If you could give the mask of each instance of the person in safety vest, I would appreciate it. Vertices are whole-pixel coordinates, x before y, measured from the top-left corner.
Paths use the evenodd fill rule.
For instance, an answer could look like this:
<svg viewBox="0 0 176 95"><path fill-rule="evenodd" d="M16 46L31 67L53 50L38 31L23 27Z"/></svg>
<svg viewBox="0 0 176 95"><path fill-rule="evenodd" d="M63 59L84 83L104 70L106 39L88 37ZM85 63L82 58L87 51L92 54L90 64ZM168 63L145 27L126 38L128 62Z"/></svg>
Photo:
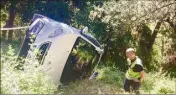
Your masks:
<svg viewBox="0 0 176 95"><path fill-rule="evenodd" d="M140 58L137 56L136 57L136 53L135 49L131 48L129 48L126 50L127 62L129 67L125 75L125 77L126 77L124 82L124 86L123 88L125 92L127 92L131 93L131 91L134 91L137 95L141 94L139 92L139 89L140 85L144 78L144 73L145 75L143 68L142 62Z"/></svg>

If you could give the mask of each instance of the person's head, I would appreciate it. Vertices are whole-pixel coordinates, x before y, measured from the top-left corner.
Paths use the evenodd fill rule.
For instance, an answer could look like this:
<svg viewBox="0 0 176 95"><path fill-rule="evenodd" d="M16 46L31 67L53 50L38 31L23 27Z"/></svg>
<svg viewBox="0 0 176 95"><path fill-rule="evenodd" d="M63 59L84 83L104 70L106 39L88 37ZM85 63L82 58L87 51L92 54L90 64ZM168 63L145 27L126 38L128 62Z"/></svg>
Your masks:
<svg viewBox="0 0 176 95"><path fill-rule="evenodd" d="M126 50L126 54L127 58L129 58L131 60L135 59L136 55L136 53L135 49L131 48L129 48Z"/></svg>

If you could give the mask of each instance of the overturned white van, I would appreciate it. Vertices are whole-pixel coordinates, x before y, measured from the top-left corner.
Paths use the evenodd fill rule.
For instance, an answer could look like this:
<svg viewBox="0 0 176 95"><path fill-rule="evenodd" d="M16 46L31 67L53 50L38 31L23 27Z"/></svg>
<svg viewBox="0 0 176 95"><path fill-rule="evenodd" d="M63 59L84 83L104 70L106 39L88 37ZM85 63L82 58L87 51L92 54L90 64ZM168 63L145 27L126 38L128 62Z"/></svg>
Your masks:
<svg viewBox="0 0 176 95"><path fill-rule="evenodd" d="M37 59L41 65L42 64L45 68L45 69L50 70L49 74L50 74L52 78L55 83L68 83L75 80L79 78L84 78L82 77L90 76L95 65L98 64L98 60L100 60L103 50L101 46L97 40L91 35L87 33L88 31L87 27L82 30L77 29L63 23L55 21L42 15L38 14L34 14L32 21L32 22L26 33L26 36L22 46L20 50L19 56L18 58L22 57L24 58L31 57ZM39 53L35 53L34 50L37 49L41 52ZM30 44L34 44L31 47ZM31 36L32 38L33 41L31 41ZM30 49L33 48L35 49Z"/></svg>

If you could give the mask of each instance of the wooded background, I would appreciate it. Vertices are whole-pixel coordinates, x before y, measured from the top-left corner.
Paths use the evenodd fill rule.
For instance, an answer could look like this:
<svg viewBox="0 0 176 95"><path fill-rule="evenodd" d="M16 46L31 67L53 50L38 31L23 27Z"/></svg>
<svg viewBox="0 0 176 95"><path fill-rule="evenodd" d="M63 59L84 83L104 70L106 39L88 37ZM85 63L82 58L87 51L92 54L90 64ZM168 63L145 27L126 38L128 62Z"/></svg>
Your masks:
<svg viewBox="0 0 176 95"><path fill-rule="evenodd" d="M152 1L142 0L132 0L128 1L120 0L1 0L1 27L8 28L12 27L23 26L29 25L32 18L35 13L38 13L60 22L62 22L77 28L82 29L86 26L88 26L89 30L98 40L104 47L104 53L101 62L106 65L111 66L115 66L119 68L124 72L127 68L126 63L125 50L130 47L136 48L138 56L142 59L146 72L157 71L166 72L172 77L176 77L176 14L176 0L156 0ZM13 43L13 41L17 41L21 43L25 35L25 30L11 30L9 31L1 31L1 41L6 40L11 43Z"/></svg>

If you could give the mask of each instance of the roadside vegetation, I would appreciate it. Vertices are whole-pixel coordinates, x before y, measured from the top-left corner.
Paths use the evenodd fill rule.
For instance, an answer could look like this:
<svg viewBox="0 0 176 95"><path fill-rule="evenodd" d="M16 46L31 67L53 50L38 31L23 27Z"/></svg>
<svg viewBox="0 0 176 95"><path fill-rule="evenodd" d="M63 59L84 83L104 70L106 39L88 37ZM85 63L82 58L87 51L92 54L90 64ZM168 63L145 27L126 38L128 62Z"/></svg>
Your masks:
<svg viewBox="0 0 176 95"><path fill-rule="evenodd" d="M14 52L19 50L17 48L13 49L12 45L8 45L7 48L6 52L1 55L1 73L2 71L1 78L1 93L4 94L14 94L12 93L21 94L51 94L55 93L60 94L91 94L119 94L123 93L122 87L123 87L124 74L126 74L124 72L120 71L118 67L105 65L100 65L104 63L101 63L95 71L99 73L99 74L96 79L88 80L90 79L78 80L75 82L73 82L68 85L59 87L52 82L47 74L47 72L43 72L42 70L42 66L40 66L37 62L33 61L29 61L27 66L23 66L26 68L25 71L21 70L19 70L15 68L19 63L15 63L16 55ZM142 84L140 89L141 93L146 94L171 94L175 93L175 85L176 81L175 78L171 78L167 77L163 73L159 72L149 72L151 73L147 73L145 79Z"/></svg>
<svg viewBox="0 0 176 95"><path fill-rule="evenodd" d="M141 86L141 92L148 94L161 94L176 93L176 22L176 0L156 0L152 1L142 0L132 0L128 1L120 0L59 0L61 1L53 0L1 0L1 27L12 27L29 25L34 14L39 13L57 21L62 22L79 29L83 29L86 25L89 29L89 32L100 42L103 47L104 51L99 67L95 70L100 73L97 79L89 80L87 79L83 80L79 80L66 86L60 88L51 81L49 76L47 76L47 72L43 72L41 66L34 60L29 60L26 71L14 68L22 63L15 62L24 38L26 30L25 29L19 30L1 31L1 55L0 53L1 61L1 94L33 94L70 93L84 93L109 94L122 93L124 74L127 69L127 65L126 61L125 52L126 48L132 47L137 50L137 54L142 61L146 72L146 76Z"/></svg>

